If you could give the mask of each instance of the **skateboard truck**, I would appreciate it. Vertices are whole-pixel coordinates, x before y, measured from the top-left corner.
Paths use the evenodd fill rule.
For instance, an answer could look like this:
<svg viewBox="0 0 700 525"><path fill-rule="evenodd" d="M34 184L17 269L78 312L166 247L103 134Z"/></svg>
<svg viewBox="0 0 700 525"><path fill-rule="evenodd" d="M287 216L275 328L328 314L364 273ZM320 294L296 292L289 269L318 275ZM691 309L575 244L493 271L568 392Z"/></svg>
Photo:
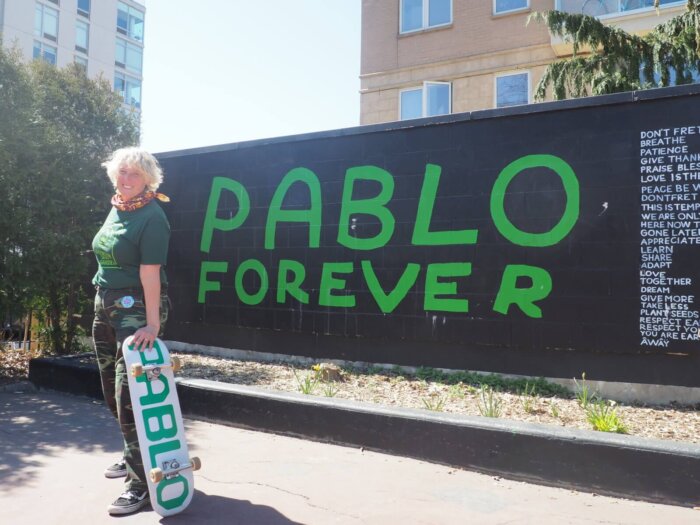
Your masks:
<svg viewBox="0 0 700 525"><path fill-rule="evenodd" d="M188 462L182 465L175 459L162 462L162 468L153 468L150 472L150 477L153 482L156 483L160 482L163 478L171 478L177 475L181 470L191 469L194 471L201 469L201 460L197 457L191 457Z"/></svg>
<svg viewBox="0 0 700 525"><path fill-rule="evenodd" d="M174 373L181 370L182 364L179 358L172 356L170 364L152 365L144 365L137 363L133 364L131 368L131 375L134 377L139 377L145 373L149 381L157 379L161 373L161 368L171 367Z"/></svg>

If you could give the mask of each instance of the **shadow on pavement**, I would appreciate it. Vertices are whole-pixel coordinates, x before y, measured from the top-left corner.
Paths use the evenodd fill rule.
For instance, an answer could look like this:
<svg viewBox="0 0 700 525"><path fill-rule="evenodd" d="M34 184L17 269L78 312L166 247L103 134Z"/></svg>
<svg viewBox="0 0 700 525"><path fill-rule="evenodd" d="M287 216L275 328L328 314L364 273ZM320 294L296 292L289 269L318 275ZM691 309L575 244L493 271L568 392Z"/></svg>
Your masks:
<svg viewBox="0 0 700 525"><path fill-rule="evenodd" d="M265 505L258 505L246 500L240 500L214 495L208 495L196 489L192 502L183 513L161 519L161 523L165 525L178 524L218 524L235 525L239 524L292 525L303 525L289 519L273 508Z"/></svg>
<svg viewBox="0 0 700 525"><path fill-rule="evenodd" d="M60 403L53 400L55 394L44 394L40 397L27 393L8 392L0 394L0 482L3 492L11 492L13 488L32 482L36 477L36 470L44 465L42 458L54 456L57 449L73 448L87 453L99 451L114 452L117 456L122 449L120 433L116 422L103 402L92 401L88 405L83 398L72 407L65 402L65 395Z"/></svg>

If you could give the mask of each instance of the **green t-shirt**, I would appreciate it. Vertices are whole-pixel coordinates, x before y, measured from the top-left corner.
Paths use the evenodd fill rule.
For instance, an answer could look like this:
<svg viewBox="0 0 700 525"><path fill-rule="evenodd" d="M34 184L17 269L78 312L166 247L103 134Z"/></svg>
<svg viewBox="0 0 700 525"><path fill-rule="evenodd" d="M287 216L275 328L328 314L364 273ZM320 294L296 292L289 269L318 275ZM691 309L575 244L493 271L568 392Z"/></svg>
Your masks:
<svg viewBox="0 0 700 525"><path fill-rule="evenodd" d="M156 202L152 202L134 211L120 211L113 207L102 227L93 240L92 246L98 263L98 270L93 280L93 284L109 289L141 287L139 268L141 264L161 265L161 284L167 284L164 268L167 258L170 227L164 212Z"/></svg>

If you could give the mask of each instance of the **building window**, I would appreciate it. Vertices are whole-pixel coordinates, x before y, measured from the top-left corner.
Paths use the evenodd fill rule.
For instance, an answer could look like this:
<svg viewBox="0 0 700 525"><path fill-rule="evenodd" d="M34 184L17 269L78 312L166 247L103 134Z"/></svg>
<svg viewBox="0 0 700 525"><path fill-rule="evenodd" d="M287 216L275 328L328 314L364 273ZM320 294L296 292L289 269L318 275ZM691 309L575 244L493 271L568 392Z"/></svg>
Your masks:
<svg viewBox="0 0 700 525"><path fill-rule="evenodd" d="M88 50L89 36L89 24L80 20L76 20L76 40L75 49L82 52L87 54Z"/></svg>
<svg viewBox="0 0 700 525"><path fill-rule="evenodd" d="M57 58L57 48L35 40L33 47L33 59L42 59L56 66Z"/></svg>
<svg viewBox="0 0 700 525"><path fill-rule="evenodd" d="M117 37L116 46L115 65L139 73L142 71L142 57L143 53L142 48L118 38Z"/></svg>
<svg viewBox="0 0 700 525"><path fill-rule="evenodd" d="M517 11L524 10L529 8L529 0L494 0L494 14L502 14Z"/></svg>
<svg viewBox="0 0 700 525"><path fill-rule="evenodd" d="M54 9L39 3L35 4L35 15L34 32L35 36L45 38L53 41L57 41L58 23L58 11Z"/></svg>
<svg viewBox="0 0 700 525"><path fill-rule="evenodd" d="M144 28L144 13L136 9L121 2L118 3L117 20L117 31L122 34L136 41L143 42Z"/></svg>
<svg viewBox="0 0 700 525"><path fill-rule="evenodd" d="M87 18L89 18L90 14L90 0L78 0L77 5L77 13Z"/></svg>
<svg viewBox="0 0 700 525"><path fill-rule="evenodd" d="M422 87L408 89L400 91L400 120L405 120L417 118L449 114L451 111L451 84L443 82L425 82Z"/></svg>
<svg viewBox="0 0 700 525"><path fill-rule="evenodd" d="M529 72L522 72L524 73L506 74L497 76L495 84L496 97L496 107L500 108L526 104L529 102L530 94L530 89Z"/></svg>
<svg viewBox="0 0 700 525"><path fill-rule="evenodd" d="M441 26L452 24L452 0L401 0L400 23L400 32L404 33Z"/></svg>
<svg viewBox="0 0 700 525"><path fill-rule="evenodd" d="M82 67L87 72L88 63L88 59L84 57L79 55L75 55L74 58L74 63L75 63Z"/></svg>
<svg viewBox="0 0 700 525"><path fill-rule="evenodd" d="M124 100L125 104L132 106L138 109L141 107L141 81L138 79L118 73L115 75L114 90L120 94Z"/></svg>
<svg viewBox="0 0 700 525"><path fill-rule="evenodd" d="M61 5L60 4L59 0L47 0L47 1L57 5Z"/></svg>
<svg viewBox="0 0 700 525"><path fill-rule="evenodd" d="M643 9L652 9L655 3L654 0L555 0L555 7L556 10L577 14L585 14L591 16L601 16L610 15ZM681 5L685 4L687 0L660 0L659 6Z"/></svg>

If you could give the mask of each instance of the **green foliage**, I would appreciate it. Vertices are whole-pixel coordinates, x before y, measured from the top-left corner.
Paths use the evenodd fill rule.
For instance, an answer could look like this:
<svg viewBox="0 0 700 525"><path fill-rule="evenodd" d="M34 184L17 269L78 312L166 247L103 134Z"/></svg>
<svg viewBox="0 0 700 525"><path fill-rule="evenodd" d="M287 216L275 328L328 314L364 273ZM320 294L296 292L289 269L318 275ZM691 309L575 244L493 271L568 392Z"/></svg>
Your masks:
<svg viewBox="0 0 700 525"><path fill-rule="evenodd" d="M537 398L534 387L530 386L527 381L525 387L521 394L520 400L524 410L527 414L531 414L535 412L535 405Z"/></svg>
<svg viewBox="0 0 700 525"><path fill-rule="evenodd" d="M578 382L575 377L573 380L576 385L576 397L579 404L581 408L586 409L590 403L595 402L598 397L597 392L592 392L586 382L585 371L581 377L581 383Z"/></svg>
<svg viewBox="0 0 700 525"><path fill-rule="evenodd" d="M555 100L652 88L670 86L672 78L671 71L675 72L675 85L693 83L693 72L700 72L700 6L696 0L688 0L686 12L656 27L649 33L643 36L637 36L615 27L605 25L598 19L585 15L552 11L532 14L529 19L546 24L551 34L573 43L573 57L552 63L548 66L536 89L535 100L544 100L549 89Z"/></svg>
<svg viewBox="0 0 700 525"><path fill-rule="evenodd" d="M91 240L109 209L109 197L113 190L99 164L115 149L138 142L137 121L122 110L121 100L105 80L90 80L79 65L59 69L41 60L23 64L18 52L0 49L0 201L2 205L0 222L0 317L10 311L16 314L33 309L40 321L52 351L60 354L74 351L80 313L89 311L91 269L94 264L89 248Z"/></svg>
<svg viewBox="0 0 700 525"><path fill-rule="evenodd" d="M552 416L553 417L557 419L558 419L560 415L559 408L557 403L553 401L551 401L550 406L550 412Z"/></svg>
<svg viewBox="0 0 700 525"><path fill-rule="evenodd" d="M297 382L299 391L306 395L313 395L320 381L319 373L314 371L305 375L301 379L296 370L292 369L293 373Z"/></svg>
<svg viewBox="0 0 700 525"><path fill-rule="evenodd" d="M421 400L425 408L432 411L443 411L445 404L445 399L441 397L437 399L431 398L422 398Z"/></svg>
<svg viewBox="0 0 700 525"><path fill-rule="evenodd" d="M485 417L499 418L502 412L502 401L494 389L487 385L482 385L479 391L479 396L477 400L480 414Z"/></svg>
<svg viewBox="0 0 700 525"><path fill-rule="evenodd" d="M628 429L616 412L615 406L613 402L607 402L602 400L590 402L585 409L587 419L594 429L599 431L626 434L628 433Z"/></svg>
<svg viewBox="0 0 700 525"><path fill-rule="evenodd" d="M325 382L323 388L323 393L325 397L334 397L338 394L339 390L339 388L331 382Z"/></svg>
<svg viewBox="0 0 700 525"><path fill-rule="evenodd" d="M421 367L416 370L416 377L426 381L447 384L462 384L476 386L485 385L500 391L519 393L526 389L530 391L532 395L570 397L570 392L566 388L554 383L550 383L543 378L509 378L496 374L485 375L467 371L452 372L448 373L433 368Z"/></svg>

